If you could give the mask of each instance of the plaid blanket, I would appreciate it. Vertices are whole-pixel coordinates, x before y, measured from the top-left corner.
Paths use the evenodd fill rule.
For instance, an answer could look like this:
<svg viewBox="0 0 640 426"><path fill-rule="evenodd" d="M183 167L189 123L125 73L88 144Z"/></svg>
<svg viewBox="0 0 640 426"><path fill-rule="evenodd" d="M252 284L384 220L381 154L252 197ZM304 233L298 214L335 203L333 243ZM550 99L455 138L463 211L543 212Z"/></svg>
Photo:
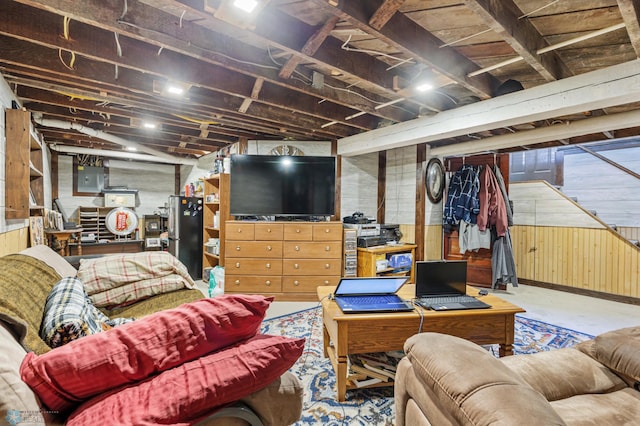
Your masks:
<svg viewBox="0 0 640 426"><path fill-rule="evenodd" d="M46 300L44 315L40 330L40 337L52 348L58 347L81 337L97 333L110 328L134 320L122 318L111 320L94 306L86 293L82 282L76 278L66 277L61 280L53 287Z"/></svg>
<svg viewBox="0 0 640 426"><path fill-rule="evenodd" d="M167 252L144 252L138 253L108 256L94 259L85 259L81 260L77 276L82 282L88 295L95 306L99 307L110 308L127 305L157 294L165 293L186 288L195 288L195 283L188 273L186 266L179 261L176 257Z"/></svg>

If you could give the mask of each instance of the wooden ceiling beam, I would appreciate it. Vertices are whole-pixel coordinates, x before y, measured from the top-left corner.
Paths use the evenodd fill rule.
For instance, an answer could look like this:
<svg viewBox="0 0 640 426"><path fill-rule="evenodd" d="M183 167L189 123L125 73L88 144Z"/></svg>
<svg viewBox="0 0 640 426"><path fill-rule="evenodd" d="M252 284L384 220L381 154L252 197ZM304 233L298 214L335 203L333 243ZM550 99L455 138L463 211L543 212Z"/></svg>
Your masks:
<svg viewBox="0 0 640 426"><path fill-rule="evenodd" d="M374 93L357 88L348 88L346 84L338 80L332 79L331 84L318 91L302 81L288 79L286 82L278 78L277 68L267 53L249 44L241 42L225 34L225 30L231 33L239 33L239 29L229 29L229 25L213 18L210 14L205 12L201 1L198 5L188 4L180 10L192 16L191 21L167 14L149 5L133 0L128 0L128 12L121 20L122 8L119 1L117 7L112 6L101 0L84 0L79 3L74 0L57 0L54 8L48 0L18 0L10 3L19 3L61 15L68 16L74 20L88 25L155 45L156 49L170 50L255 78L261 77L285 90L290 90L327 100L346 107L355 106L373 116L397 122L408 119L407 112L398 109L376 110L374 106L389 100ZM290 55L300 52L289 49ZM281 31L289 31L285 26ZM271 42L264 38L265 43ZM273 26L279 25L276 21Z"/></svg>
<svg viewBox="0 0 640 426"><path fill-rule="evenodd" d="M638 58L640 58L640 0L617 0L618 6L623 19L632 45Z"/></svg>
<svg viewBox="0 0 640 426"><path fill-rule="evenodd" d="M321 0L310 0L315 4L365 32L368 33L418 61L436 70L474 93L481 98L486 99L492 96L499 83L495 78L487 74L470 78L466 76L471 72L479 69L478 65L458 53L452 47L442 47L442 41L403 14L396 13L392 15L384 27L379 30L369 26L370 10L377 10L382 4L382 0L351 0L347 2L340 2L338 8Z"/></svg>
<svg viewBox="0 0 640 426"><path fill-rule="evenodd" d="M371 27L379 30L383 27L400 8L406 0L385 0L376 10L371 17L368 22Z"/></svg>
<svg viewBox="0 0 640 426"><path fill-rule="evenodd" d="M549 45L528 19L519 19L524 14L512 0L503 0L498 3L488 0L465 0L466 6L482 19L486 24L512 47L516 54L520 56L533 68L549 82L574 75L554 50L541 55L536 52Z"/></svg>

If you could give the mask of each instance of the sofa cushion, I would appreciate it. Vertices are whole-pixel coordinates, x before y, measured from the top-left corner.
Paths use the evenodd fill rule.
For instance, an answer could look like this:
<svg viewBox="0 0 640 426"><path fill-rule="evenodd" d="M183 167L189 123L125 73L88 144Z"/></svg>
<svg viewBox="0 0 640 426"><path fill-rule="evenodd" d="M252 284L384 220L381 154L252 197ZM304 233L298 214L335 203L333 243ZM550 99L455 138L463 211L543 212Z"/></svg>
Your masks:
<svg viewBox="0 0 640 426"><path fill-rule="evenodd" d="M187 425L207 414L214 408L223 406L268 385L289 369L301 355L304 348L305 339L292 339L281 336L258 335L252 338L161 373L144 381L100 395L88 401L71 414L67 422L67 426L110 424L180 424Z"/></svg>
<svg viewBox="0 0 640 426"><path fill-rule="evenodd" d="M432 389L443 410L447 411L460 424L530 424L531 419L535 419L537 424L565 424L542 395L517 377L513 372L487 351L474 343L449 335L434 333L422 333L411 337L404 344L405 352L416 374L425 385Z"/></svg>
<svg viewBox="0 0 640 426"><path fill-rule="evenodd" d="M573 397L552 402L551 404L554 409L563 419L568 425L591 425L604 426L637 425L640 418L640 392L628 387L627 388L614 392L603 394L589 394L577 395Z"/></svg>
<svg viewBox="0 0 640 426"><path fill-rule="evenodd" d="M516 374L536 390L543 394L548 401L553 401L568 398L572 396L588 393L603 393L615 391L626 387L625 382L599 362L578 350L573 348L565 348L556 350L523 355L516 355L499 359Z"/></svg>
<svg viewBox="0 0 640 426"><path fill-rule="evenodd" d="M19 372L20 365L26 353L24 349L16 340L14 335L0 322L0 419L4 419L8 422L12 419L18 419L22 412L28 411L40 414L40 407L35 395L28 385L21 380ZM42 414L40 420L43 424Z"/></svg>
<svg viewBox="0 0 640 426"><path fill-rule="evenodd" d="M18 253L30 256L39 260L45 263L55 270L61 277L75 277L77 273L77 269L72 266L67 260L48 246L40 244L23 250Z"/></svg>
<svg viewBox="0 0 640 426"><path fill-rule="evenodd" d="M640 326L636 326L617 330L601 334L594 339L594 357L600 362L626 379L627 383L631 385L640 382Z"/></svg>
<svg viewBox="0 0 640 426"><path fill-rule="evenodd" d="M214 299L203 299L168 310L162 311L106 331L84 337L57 348L42 356L27 354L21 366L21 375L49 409L64 411L93 396L116 387L136 382L252 336L256 334L267 309L273 299L255 295L225 295Z"/></svg>
<svg viewBox="0 0 640 426"><path fill-rule="evenodd" d="M133 320L131 319L110 319L93 305L88 297L80 280L70 277L65 277L54 286L46 301L44 316L40 331L41 338L52 348L58 347L78 338L100 332Z"/></svg>
<svg viewBox="0 0 640 426"><path fill-rule="evenodd" d="M115 255L85 260L81 260L77 276L83 283L88 294L95 306L100 307L111 307L130 304L157 294L164 293L186 288L194 288L195 284L186 267L174 256L167 252L144 252L129 254Z"/></svg>
<svg viewBox="0 0 640 426"><path fill-rule="evenodd" d="M57 272L45 263L30 256L19 254L13 254L0 257L0 319L9 326L22 344L28 349L40 354L50 350L49 346L40 338L39 331L43 316L46 299L52 288L61 278Z"/></svg>

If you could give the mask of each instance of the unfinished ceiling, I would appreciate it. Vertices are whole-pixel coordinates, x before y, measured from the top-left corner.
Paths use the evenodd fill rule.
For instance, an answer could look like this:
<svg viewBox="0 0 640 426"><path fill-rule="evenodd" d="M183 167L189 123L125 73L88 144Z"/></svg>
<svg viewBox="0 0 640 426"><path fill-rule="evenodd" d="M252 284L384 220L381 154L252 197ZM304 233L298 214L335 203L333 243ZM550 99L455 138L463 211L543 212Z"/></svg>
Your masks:
<svg viewBox="0 0 640 426"><path fill-rule="evenodd" d="M419 118L432 116L522 88L526 89L636 60L640 54L640 0L271 0L258 0L257 9L247 14L234 6L234 0L17 0L0 0L0 70L26 108L41 120L38 127L49 145L123 151L128 144L148 153L194 158L244 140L336 140ZM625 104L450 137L432 138L432 146L447 146L564 123L636 110L640 105L640 99ZM517 149L574 143L639 135L640 128L617 126L616 131L597 131L558 140L522 142ZM185 91L182 95L167 92L170 82ZM432 88L420 93L417 88L427 82ZM155 123L156 129L145 128L145 123Z"/></svg>

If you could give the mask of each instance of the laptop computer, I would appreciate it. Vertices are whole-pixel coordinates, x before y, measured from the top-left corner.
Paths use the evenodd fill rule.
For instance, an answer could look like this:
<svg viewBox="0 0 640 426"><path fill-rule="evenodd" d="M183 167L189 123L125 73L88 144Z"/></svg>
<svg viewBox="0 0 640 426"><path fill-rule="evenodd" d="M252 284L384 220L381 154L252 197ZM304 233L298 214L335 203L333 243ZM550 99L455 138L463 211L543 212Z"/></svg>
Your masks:
<svg viewBox="0 0 640 426"><path fill-rule="evenodd" d="M417 261L415 266L416 280L416 303L425 308L441 311L450 310L479 309L491 308L490 305L466 294L467 261L439 260L437 261Z"/></svg>
<svg viewBox="0 0 640 426"><path fill-rule="evenodd" d="M409 277L403 276L401 277L372 277L342 278L338 284L332 296L338 305L344 313L366 313L389 312L404 312L413 310L412 304L400 298L396 293L404 284L408 281Z"/></svg>

